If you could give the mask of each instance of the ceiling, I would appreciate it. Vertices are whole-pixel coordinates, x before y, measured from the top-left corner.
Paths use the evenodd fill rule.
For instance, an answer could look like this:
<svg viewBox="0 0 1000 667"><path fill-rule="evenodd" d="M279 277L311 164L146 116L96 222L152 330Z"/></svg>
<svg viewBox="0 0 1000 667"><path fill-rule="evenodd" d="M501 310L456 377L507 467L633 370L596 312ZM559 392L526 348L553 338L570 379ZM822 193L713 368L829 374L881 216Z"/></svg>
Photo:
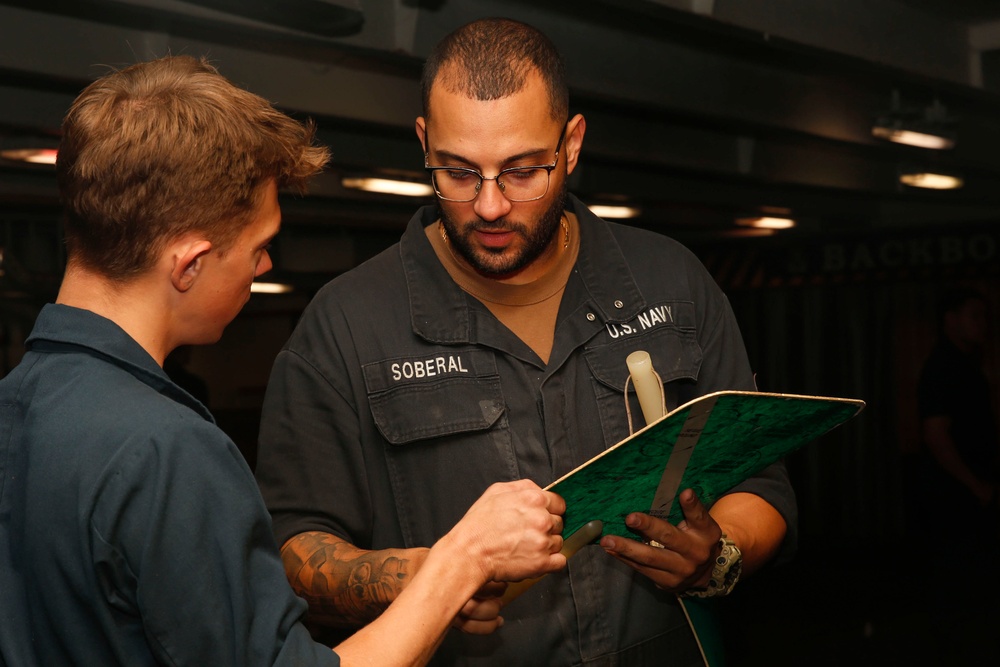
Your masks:
<svg viewBox="0 0 1000 667"><path fill-rule="evenodd" d="M56 141L61 116L83 85L110 68L170 53L205 55L228 77L297 116L314 118L335 159L305 197L284 199L285 228L276 253L276 273L308 287L354 265L395 240L419 200L357 192L341 186L341 176L394 173L423 178L412 122L419 112L420 63L437 40L456 26L481 16L504 15L530 22L548 33L567 58L571 88L571 110L587 116L587 133L582 162L570 186L587 203L634 202L644 213L630 223L651 228L697 245L738 236L734 218L770 211L788 212L800 221L791 237L809 243L833 234L898 234L941 225L1000 225L1000 5L991 0L559 0L525 2L518 0L0 0L0 149ZM7 297L50 294L61 272L57 193L51 167L0 162L0 290ZM871 136L871 126L893 107L916 112L941 104L959 140L952 151L931 151L892 144ZM925 164L962 173L965 187L938 193L900 186L897 175L903 166Z"/></svg>

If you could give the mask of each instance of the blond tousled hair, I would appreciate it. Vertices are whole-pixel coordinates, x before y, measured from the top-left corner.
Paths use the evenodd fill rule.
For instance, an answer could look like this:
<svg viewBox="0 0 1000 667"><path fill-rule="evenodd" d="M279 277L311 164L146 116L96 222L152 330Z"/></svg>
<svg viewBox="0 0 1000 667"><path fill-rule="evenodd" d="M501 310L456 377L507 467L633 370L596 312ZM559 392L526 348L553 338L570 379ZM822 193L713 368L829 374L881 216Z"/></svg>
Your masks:
<svg viewBox="0 0 1000 667"><path fill-rule="evenodd" d="M315 129L311 122L301 123L275 109L268 101L234 85L205 60L186 56L168 56L113 72L88 85L73 103L64 120L57 162L58 183L66 211L65 230L69 258L114 280L125 280L149 270L168 241L193 230L203 233L222 251L229 246L246 226L261 199L264 185L274 179L279 186L303 190L308 179L322 168L330 155L325 147L314 145Z"/></svg>

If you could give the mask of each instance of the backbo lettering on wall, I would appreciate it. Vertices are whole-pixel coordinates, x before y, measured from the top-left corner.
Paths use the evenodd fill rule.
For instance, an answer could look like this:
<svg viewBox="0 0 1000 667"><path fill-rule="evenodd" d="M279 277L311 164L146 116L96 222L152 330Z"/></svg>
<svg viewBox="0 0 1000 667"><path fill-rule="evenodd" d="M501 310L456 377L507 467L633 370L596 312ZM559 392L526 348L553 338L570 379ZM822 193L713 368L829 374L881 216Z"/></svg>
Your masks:
<svg viewBox="0 0 1000 667"><path fill-rule="evenodd" d="M750 288L919 278L976 277L1000 274L1000 224L990 227L931 233L870 237L845 237L828 239L816 244L783 242L779 239L761 239L747 242L743 245L706 249L701 255L705 264L724 288Z"/></svg>

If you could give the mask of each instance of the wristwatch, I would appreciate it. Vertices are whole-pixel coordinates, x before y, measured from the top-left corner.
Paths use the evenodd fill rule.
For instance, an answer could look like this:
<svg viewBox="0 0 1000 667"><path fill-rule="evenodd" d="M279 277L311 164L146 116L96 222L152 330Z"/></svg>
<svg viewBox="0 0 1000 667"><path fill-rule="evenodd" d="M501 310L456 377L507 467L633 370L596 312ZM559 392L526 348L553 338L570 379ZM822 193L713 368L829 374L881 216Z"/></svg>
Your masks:
<svg viewBox="0 0 1000 667"><path fill-rule="evenodd" d="M702 598L723 596L727 595L732 591L739 579L742 569L742 555L736 544L723 533L719 542L721 550L715 562L707 587L690 589L684 592L681 596Z"/></svg>

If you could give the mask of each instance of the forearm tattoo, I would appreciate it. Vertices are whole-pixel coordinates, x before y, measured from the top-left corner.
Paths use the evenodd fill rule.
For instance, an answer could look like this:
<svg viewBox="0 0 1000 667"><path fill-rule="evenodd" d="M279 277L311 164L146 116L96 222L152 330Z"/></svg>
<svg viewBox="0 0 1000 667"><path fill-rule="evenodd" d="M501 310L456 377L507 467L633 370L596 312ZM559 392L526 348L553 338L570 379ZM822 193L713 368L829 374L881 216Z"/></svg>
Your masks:
<svg viewBox="0 0 1000 667"><path fill-rule="evenodd" d="M413 565L408 558L399 558L396 551L363 551L332 535L317 532L301 533L289 540L282 549L282 557L287 577L296 593L309 603L309 620L315 622L336 627L356 627L366 624L381 614L403 589L409 577L413 576Z"/></svg>

